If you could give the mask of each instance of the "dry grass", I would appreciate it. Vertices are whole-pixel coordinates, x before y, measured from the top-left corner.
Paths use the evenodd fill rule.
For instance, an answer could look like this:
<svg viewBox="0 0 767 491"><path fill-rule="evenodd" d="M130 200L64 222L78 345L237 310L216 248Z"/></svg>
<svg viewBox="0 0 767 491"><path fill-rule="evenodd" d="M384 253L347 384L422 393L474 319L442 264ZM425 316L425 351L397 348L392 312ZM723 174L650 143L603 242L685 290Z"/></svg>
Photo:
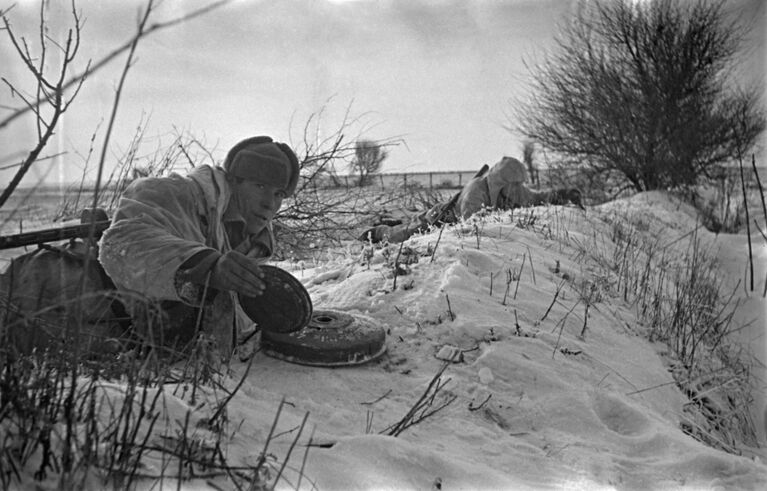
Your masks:
<svg viewBox="0 0 767 491"><path fill-rule="evenodd" d="M517 211L517 226L535 231L548 238L574 247L573 259L584 265L584 278L567 278L578 297L587 307L597 299L608 295L634 307L643 323L645 336L651 341L660 341L668 347L671 371L679 388L690 398L680 419L680 426L686 432L712 447L738 454L742 445L756 446L756 431L749 409L753 400L752 357L731 342L731 333L740 326L733 326L733 315L738 306L734 288L725 285L716 261L698 234L699 226L690 233L665 243L653 234L646 219L626 213L602 214L591 212L586 220L591 230L584 230L583 222L577 227L588 234L585 240L570 232L575 224L557 213L542 220L535 217L535 210Z"/></svg>
<svg viewBox="0 0 767 491"><path fill-rule="evenodd" d="M225 366L209 364L204 342L199 342L191 363L171 364L156 356L157 351L145 346L137 346L130 352L92 362L74 359L71 345L21 358L11 357L7 350L0 350L0 434L0 489L29 485L33 481L63 489L80 489L100 484L121 489L130 489L138 483L199 479L212 480L231 489L271 489L280 478L289 454L281 461L267 451L272 436L263 442L264 450L253 465L235 465L227 460L227 446L237 438L237 426L230 424L226 408L249 373L250 364L240 375L240 382L233 385ZM293 447L301 435L300 430L293 442ZM280 407L274 420L279 419Z"/></svg>

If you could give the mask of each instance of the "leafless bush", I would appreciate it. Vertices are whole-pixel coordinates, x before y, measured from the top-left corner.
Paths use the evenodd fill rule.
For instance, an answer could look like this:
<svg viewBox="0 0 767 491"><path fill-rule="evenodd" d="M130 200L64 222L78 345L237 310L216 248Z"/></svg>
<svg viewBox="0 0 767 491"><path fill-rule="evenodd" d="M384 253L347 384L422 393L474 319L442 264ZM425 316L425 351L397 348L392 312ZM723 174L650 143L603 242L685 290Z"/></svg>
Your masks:
<svg viewBox="0 0 767 491"><path fill-rule="evenodd" d="M6 203L17 187L26 173L38 159L56 130L61 117L68 109L77 96L85 80L84 77L77 79L73 93L65 97L64 89L75 59L80 48L81 26L80 16L74 4L71 9L72 25L68 30L65 40L61 43L49 37L45 4L41 1L39 27L39 53L33 53L25 36L17 37L6 11L1 12L4 28L16 53L34 78L36 84L31 91L19 87L4 77L2 79L10 90L12 95L22 100L24 111L33 111L37 141L27 155L19 164L16 173L0 195L0 208ZM50 67L50 50L60 51L59 55L52 58L60 60L58 66Z"/></svg>
<svg viewBox="0 0 767 491"><path fill-rule="evenodd" d="M355 144L355 155L349 166L350 171L358 175L358 184L360 187L368 185L372 176L379 172L384 161L388 157L388 153L382 144L377 142L365 139L366 140L358 140Z"/></svg>
<svg viewBox="0 0 767 491"><path fill-rule="evenodd" d="M22 100L19 108L7 108L11 112L0 120L0 130L4 129L16 120L30 112L34 115L37 141L18 165L17 172L0 196L0 208L5 204L32 165L51 157L41 157L62 116L77 96L80 89L88 78L126 52L130 54L122 74L123 80L130 66L133 52L140 41L155 32L178 25L227 4L231 0L218 0L202 6L179 17L164 21L149 23L149 18L155 6L154 0L147 0L142 17L133 36L125 42L94 62L88 61L84 70L73 74L73 64L80 48L81 18L74 0L71 4L72 27L68 28L66 39L58 41L49 36L46 15L48 2L40 1L39 41L39 53L33 53L24 36L18 37L15 33L8 14L10 9L0 10L4 26L13 47L23 63L34 77L35 85L32 89L18 86L4 77L3 81L10 89L13 96ZM113 107L112 120L116 113L120 90L118 89ZM102 154L102 161L106 151L109 135L108 129ZM60 50L60 56L48 56L50 50ZM50 61L59 59L59 64L53 67L49 66ZM96 188L102 183L96 182Z"/></svg>
<svg viewBox="0 0 767 491"><path fill-rule="evenodd" d="M333 187L333 183L341 185L336 169L346 168L351 159L355 158L357 120L347 115L335 132L327 138L319 139L315 137L314 127L323 116L324 107L307 118L300 143L293 145L300 161L300 177L295 195L285 201L274 222L278 258L302 258L320 248L337 247L343 240L356 237L360 229L366 226L384 210L407 207L421 209L438 200L439 193L420 189L395 187L388 189ZM217 165L215 150L189 132L173 134L170 142L159 142L153 150L146 152L145 125L140 125L112 172L104 180L97 204L109 213L114 211L125 188L137 177L158 177L204 164ZM89 206L88 199L92 190L84 177L68 193L56 214L56 219L76 217L84 205ZM396 145L398 141L393 139L379 142L382 146ZM86 169L91 155L89 151L85 158ZM356 138L346 138L350 133Z"/></svg>
<svg viewBox="0 0 767 491"><path fill-rule="evenodd" d="M154 149L146 150L145 131L147 126L142 123L138 127L131 140L109 175L105 176L98 197L98 207L104 209L110 216L116 209L120 198L129 184L139 177L161 177L205 164L215 165L214 149L208 147L205 142L188 132L172 134L170 142L159 142ZM92 188L87 177L91 152L85 158L82 179L68 189L54 216L54 220L77 218L83 208L92 206L91 199Z"/></svg>
<svg viewBox="0 0 767 491"><path fill-rule="evenodd" d="M592 2L579 9L574 19L563 22L556 50L541 63L533 66L533 97L517 105L516 118L520 132L543 147L567 158L567 163L615 173L637 191L672 188L682 185L692 185L715 164L730 161L750 151L765 127L765 115L760 106L757 88L738 88L732 79L732 69L749 25L728 20L721 2L677 2L666 0L639 3L621 0Z"/></svg>
<svg viewBox="0 0 767 491"><path fill-rule="evenodd" d="M400 190L376 191L364 187L346 188L328 188L321 184L329 182L340 184L337 173L338 169L347 168L356 156L356 143L360 138L356 127L360 125L360 118L351 118L349 107L339 126L330 136L323 138L317 137L317 129L325 110L324 106L308 118L302 129L300 141L292 146L299 157L301 175L294 198L286 201L275 218L275 234L277 238L277 256L300 258L318 247L338 246L343 240L357 237L360 229L370 222L383 209L397 203L404 193ZM396 139L373 142L380 147L395 145L400 142Z"/></svg>

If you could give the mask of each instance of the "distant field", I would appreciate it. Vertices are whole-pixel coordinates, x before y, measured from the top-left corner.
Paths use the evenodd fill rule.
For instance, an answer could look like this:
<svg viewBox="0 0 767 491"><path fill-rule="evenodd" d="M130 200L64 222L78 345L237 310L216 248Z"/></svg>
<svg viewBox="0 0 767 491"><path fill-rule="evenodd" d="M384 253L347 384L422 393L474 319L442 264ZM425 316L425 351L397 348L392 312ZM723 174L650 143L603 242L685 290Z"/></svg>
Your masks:
<svg viewBox="0 0 767 491"><path fill-rule="evenodd" d="M409 215L423 206L423 198L445 199L457 191L456 183L464 184L471 177L465 172L455 171L440 173L386 174L381 178L373 178L373 184L361 194L349 195L350 190L360 191L359 187L353 186L316 191L322 195L327 194L328 200L338 200L339 195L347 194L346 207L350 209L385 209L396 216ZM0 235L7 235L55 226L79 220L79 210L90 207L91 193L85 189L78 203L75 198L79 191L73 185L66 187L49 185L32 188L20 188L0 210ZM757 184L750 166L745 170L748 181L750 210L753 218L764 224ZM0 271L4 268L9 259L19 254L21 249L9 250L0 250ZM762 185L767 184L767 167L757 167ZM354 183L353 176L339 176L350 182ZM739 170L731 167L730 172L739 177ZM64 214L64 201L69 201L69 209ZM740 202L738 198L740 190L738 185L736 200ZM407 184L410 195L404 193Z"/></svg>
<svg viewBox="0 0 767 491"><path fill-rule="evenodd" d="M62 191L57 189L47 188L48 189L29 190L23 189L16 192L0 210L0 233L4 234L15 233L34 229L51 223L58 209L61 205L64 195Z"/></svg>

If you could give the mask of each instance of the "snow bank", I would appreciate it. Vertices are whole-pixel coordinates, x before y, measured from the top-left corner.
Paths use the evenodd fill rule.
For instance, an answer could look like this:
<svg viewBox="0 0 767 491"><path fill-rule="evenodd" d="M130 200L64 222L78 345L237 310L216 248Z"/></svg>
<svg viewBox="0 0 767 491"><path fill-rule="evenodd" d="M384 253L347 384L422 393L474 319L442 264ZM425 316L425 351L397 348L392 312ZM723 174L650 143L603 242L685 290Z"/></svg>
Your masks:
<svg viewBox="0 0 767 491"><path fill-rule="evenodd" d="M767 468L760 460L732 455L707 447L679 429L686 398L676 386L664 361L665 347L647 342L634 308L606 288L600 274L583 262L583 248L602 248L609 254L610 243L598 238L623 219L667 242L694 230L696 218L688 208L653 192L583 211L568 208L549 207L491 215L476 224L466 223L412 238L403 247L401 268L395 273L394 260L399 248L377 249L372 256L352 251L341 259L311 265L282 263L305 284L317 309L336 309L367 318L387 331L387 354L368 365L335 369L301 366L256 353L249 375L227 407L227 461L232 465L254 465L262 451L282 398L285 402L268 449L272 476L290 450L305 414L309 422L291 455L277 489L448 489L740 489L763 489L767 480ZM445 363L436 356L458 352L444 373L445 387L435 398L435 405L454 396L455 402L396 437L380 434L407 413ZM213 404L190 404L183 392L164 394L162 404L167 428L177 428L191 412L194 422L211 416ZM231 484L223 477L182 482L182 489L222 489ZM594 294L587 318L579 296L587 286ZM247 365L236 362L228 386L233 389ZM104 392L119 395L120 387L105 384ZM176 481L166 479L163 485L176 489ZM156 482L144 481L146 489L156 488Z"/></svg>
<svg viewBox="0 0 767 491"><path fill-rule="evenodd" d="M438 232L416 237L405 243L418 257L394 283L393 268L380 256L367 265L354 256L303 276L316 308L341 310L371 318L388 331L388 351L384 358L365 366L341 369L321 369L292 365L258 354L235 412L247 423L240 438L251 439L258 448L281 396L292 403L288 427L295 426L306 410L323 446L310 448L302 486L334 489L761 489L767 481L767 468L760 462L711 449L682 432L678 422L686 399L676 387L659 353L665 350L644 340L635 312L619 298L604 295L589 312L585 336L581 336L584 312L571 285L591 278L574 250L556 237L584 238L606 215L632 212L652 233L685 235L696 226L691 210L652 192L586 212L556 207L537 209L539 229L518 228L517 217L506 214L490 217L482 229L479 245L470 225L445 229L437 247ZM376 434L405 414L443 363L435 357L446 344L461 350L463 361L448 366L446 392L458 397L452 405L395 438ZM565 275L568 279L548 315L544 315ZM277 456L288 447L289 437L273 446ZM290 467L299 468L298 456L293 458ZM294 471L289 483L298 482Z"/></svg>

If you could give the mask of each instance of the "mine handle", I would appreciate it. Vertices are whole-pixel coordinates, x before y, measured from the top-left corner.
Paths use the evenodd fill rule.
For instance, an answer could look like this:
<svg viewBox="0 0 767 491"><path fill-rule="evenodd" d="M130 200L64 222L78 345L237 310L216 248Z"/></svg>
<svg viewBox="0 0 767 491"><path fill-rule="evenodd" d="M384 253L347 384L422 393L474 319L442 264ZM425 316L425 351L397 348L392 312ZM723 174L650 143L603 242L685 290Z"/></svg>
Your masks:
<svg viewBox="0 0 767 491"><path fill-rule="evenodd" d="M93 228L93 237L98 239L111 223L110 219L109 220L99 221L55 228L46 229L5 236L0 236L0 250L5 249L10 249L25 246L76 238L87 238Z"/></svg>

